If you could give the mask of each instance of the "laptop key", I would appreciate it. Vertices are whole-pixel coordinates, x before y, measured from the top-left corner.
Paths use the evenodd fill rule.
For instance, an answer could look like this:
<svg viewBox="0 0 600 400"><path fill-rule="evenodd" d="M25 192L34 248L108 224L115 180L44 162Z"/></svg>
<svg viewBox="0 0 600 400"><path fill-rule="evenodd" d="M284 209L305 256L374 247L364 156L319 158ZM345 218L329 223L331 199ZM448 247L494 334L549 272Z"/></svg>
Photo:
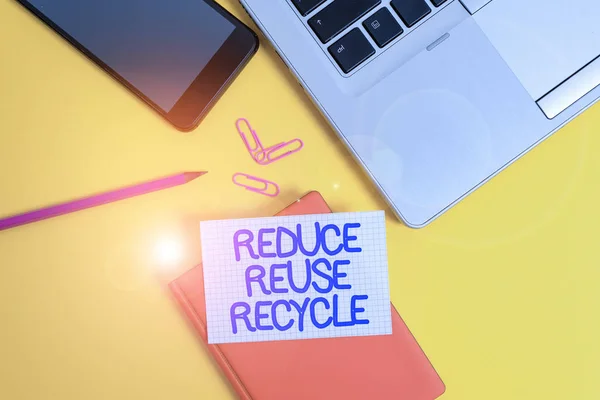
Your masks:
<svg viewBox="0 0 600 400"><path fill-rule="evenodd" d="M434 6L438 7L440 6L448 0L431 0L434 5Z"/></svg>
<svg viewBox="0 0 600 400"><path fill-rule="evenodd" d="M366 37L359 28L354 28L340 39L330 46L328 50L340 67L345 73L349 73L365 61L375 53L375 50Z"/></svg>
<svg viewBox="0 0 600 400"><path fill-rule="evenodd" d="M381 0L335 0L307 21L314 31L320 40L324 43L328 42L381 3Z"/></svg>
<svg viewBox="0 0 600 400"><path fill-rule="evenodd" d="M413 26L427 15L431 13L431 9L424 0L392 0L391 3L392 6L398 14L407 27L411 27Z"/></svg>
<svg viewBox="0 0 600 400"><path fill-rule="evenodd" d="M327 0L292 0L292 2L298 10L302 16L306 16L326 1Z"/></svg>
<svg viewBox="0 0 600 400"><path fill-rule="evenodd" d="M403 29L388 9L384 7L363 22L363 25L380 48L384 47L401 34L403 33Z"/></svg>

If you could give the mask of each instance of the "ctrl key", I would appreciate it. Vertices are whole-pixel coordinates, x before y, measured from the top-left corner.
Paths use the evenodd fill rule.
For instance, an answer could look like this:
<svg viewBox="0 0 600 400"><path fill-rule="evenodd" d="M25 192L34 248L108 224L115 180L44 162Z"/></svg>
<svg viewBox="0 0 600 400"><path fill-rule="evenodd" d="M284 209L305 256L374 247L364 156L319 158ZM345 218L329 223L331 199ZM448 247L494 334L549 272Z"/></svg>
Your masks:
<svg viewBox="0 0 600 400"><path fill-rule="evenodd" d="M359 28L354 28L344 36L328 48L329 52L336 61L344 73L348 73L356 68L374 54L375 54L375 50L368 40Z"/></svg>

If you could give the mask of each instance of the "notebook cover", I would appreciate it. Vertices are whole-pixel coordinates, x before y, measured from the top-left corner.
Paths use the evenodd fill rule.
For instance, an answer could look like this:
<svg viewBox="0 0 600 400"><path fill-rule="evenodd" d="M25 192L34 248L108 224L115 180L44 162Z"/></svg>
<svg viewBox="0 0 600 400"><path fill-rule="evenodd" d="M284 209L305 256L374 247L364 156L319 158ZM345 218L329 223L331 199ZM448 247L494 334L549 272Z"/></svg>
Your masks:
<svg viewBox="0 0 600 400"><path fill-rule="evenodd" d="M392 304L393 335L320 339L207 345L205 302L202 269L200 264L172 282L170 287L176 299L237 393L241 400L352 400L377 399L434 400L445 392L445 386ZM328 213L332 211L318 192L311 192L276 215L294 215Z"/></svg>

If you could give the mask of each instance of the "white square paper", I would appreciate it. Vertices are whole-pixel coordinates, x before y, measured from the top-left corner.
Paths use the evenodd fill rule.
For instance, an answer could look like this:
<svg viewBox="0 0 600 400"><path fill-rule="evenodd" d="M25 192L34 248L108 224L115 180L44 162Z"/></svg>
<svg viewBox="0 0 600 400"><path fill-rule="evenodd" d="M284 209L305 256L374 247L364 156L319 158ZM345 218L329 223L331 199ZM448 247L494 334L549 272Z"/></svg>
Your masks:
<svg viewBox="0 0 600 400"><path fill-rule="evenodd" d="M213 221L201 222L201 235L209 343L248 342L392 334L384 211L377 212L343 213Z"/></svg>

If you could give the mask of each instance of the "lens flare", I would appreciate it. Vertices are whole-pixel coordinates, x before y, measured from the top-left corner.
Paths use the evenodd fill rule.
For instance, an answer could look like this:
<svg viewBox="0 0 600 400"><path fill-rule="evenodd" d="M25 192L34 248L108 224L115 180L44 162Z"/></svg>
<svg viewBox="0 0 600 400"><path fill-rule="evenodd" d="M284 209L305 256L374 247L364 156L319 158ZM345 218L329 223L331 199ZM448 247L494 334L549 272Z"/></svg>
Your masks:
<svg viewBox="0 0 600 400"><path fill-rule="evenodd" d="M158 241L155 249L155 253L157 261L160 265L165 266L173 266L178 264L183 261L184 253L182 242L173 238L164 238Z"/></svg>

